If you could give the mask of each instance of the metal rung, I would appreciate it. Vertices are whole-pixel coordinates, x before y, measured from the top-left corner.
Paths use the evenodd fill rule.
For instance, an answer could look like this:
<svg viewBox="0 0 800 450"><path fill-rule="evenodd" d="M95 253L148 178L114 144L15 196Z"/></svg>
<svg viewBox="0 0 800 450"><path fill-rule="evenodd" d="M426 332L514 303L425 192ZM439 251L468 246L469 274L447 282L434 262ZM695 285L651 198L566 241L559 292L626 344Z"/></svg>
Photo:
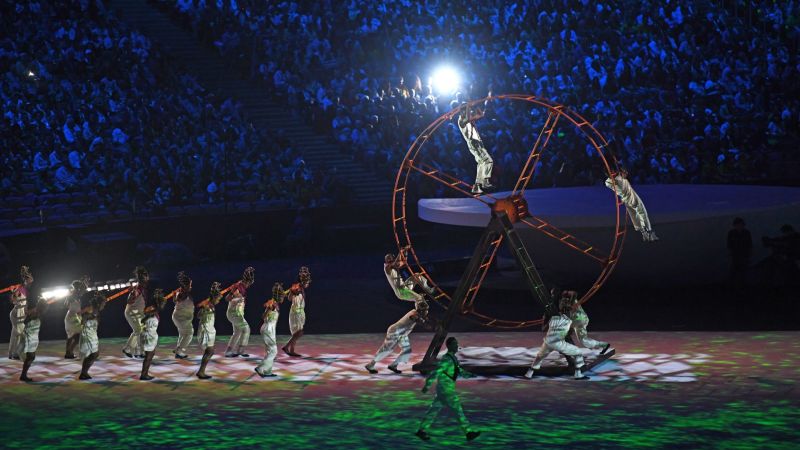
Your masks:
<svg viewBox="0 0 800 450"><path fill-rule="evenodd" d="M582 251L585 253L587 253L593 249L594 248L593 246L588 248Z"/></svg>
<svg viewBox="0 0 800 450"><path fill-rule="evenodd" d="M424 172L428 175L432 175L438 172L438 170L433 170L429 172Z"/></svg>
<svg viewBox="0 0 800 450"><path fill-rule="evenodd" d="M559 239L562 241L564 241L570 237L570 235L566 235L561 238Z"/></svg>
<svg viewBox="0 0 800 450"><path fill-rule="evenodd" d="M394 222L397 222L405 219L405 215L402 216L395 219L394 218Z"/></svg>
<svg viewBox="0 0 800 450"><path fill-rule="evenodd" d="M491 261L490 261L486 263L485 263L480 266L480 269L482 269L490 265L491 263Z"/></svg>
<svg viewBox="0 0 800 450"><path fill-rule="evenodd" d="M479 285L477 285L472 287L471 287L468 292L471 292L477 290L479 287Z"/></svg>
<svg viewBox="0 0 800 450"><path fill-rule="evenodd" d="M395 192L405 191L406 188L404 187L400 188L395 189Z"/></svg>
<svg viewBox="0 0 800 450"><path fill-rule="evenodd" d="M440 294L434 297L434 300L438 300L438 299L443 297L446 295L443 293Z"/></svg>

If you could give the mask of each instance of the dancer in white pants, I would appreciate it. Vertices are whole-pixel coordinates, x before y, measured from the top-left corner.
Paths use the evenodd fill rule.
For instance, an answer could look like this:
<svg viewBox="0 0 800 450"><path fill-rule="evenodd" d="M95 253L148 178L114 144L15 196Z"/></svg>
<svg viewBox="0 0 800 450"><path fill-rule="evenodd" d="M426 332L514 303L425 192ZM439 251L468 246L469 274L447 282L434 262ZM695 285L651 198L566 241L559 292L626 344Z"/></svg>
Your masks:
<svg viewBox="0 0 800 450"><path fill-rule="evenodd" d="M565 341L570 332L572 324L570 317L574 304L574 300L568 293L571 291L565 291L559 301L559 314L553 315L548 322L547 331L540 349L525 376L527 378L532 378L535 372L541 368L542 361L553 351L557 351L565 356L574 358L575 364L575 369L574 378L580 380L589 379L581 373L584 366L584 358L580 348Z"/></svg>
<svg viewBox="0 0 800 450"><path fill-rule="evenodd" d="M128 340L123 348L123 353L129 358L133 357L144 358L144 352L140 340L143 329L143 310L145 306L149 281L149 273L143 266L137 266L134 272L137 284L131 290L126 302L125 313L125 318L132 330Z"/></svg>
<svg viewBox="0 0 800 450"><path fill-rule="evenodd" d="M75 349L80 339L81 327L82 327L81 312L82 299L86 294L88 286L88 277L83 279L74 281L71 286L71 292L69 296L66 300L67 311L64 320L65 331L67 337L66 342L65 359L76 359Z"/></svg>
<svg viewBox="0 0 800 450"><path fill-rule="evenodd" d="M33 380L27 376L30 367L35 359L39 343L39 332L41 324L40 318L49 304L40 298L38 301L33 301L28 303L25 320L26 324L22 339L21 339L18 351L19 355L24 355L24 360L20 381L31 382Z"/></svg>
<svg viewBox="0 0 800 450"><path fill-rule="evenodd" d="M174 298L175 306L172 315L172 320L176 327L179 335L174 352L176 359L183 359L188 358L186 351L192 340L194 332L193 324L194 312L194 304L191 295L192 281L184 271L178 273L177 278L179 286Z"/></svg>
<svg viewBox="0 0 800 450"><path fill-rule="evenodd" d="M577 292L573 291L567 291L564 293L569 295L574 306L571 314L572 326L576 343L580 343L583 347L591 349L603 349L600 353L602 355L610 348L610 344L606 342L596 340L588 337L588 330L589 318L585 311L577 301Z"/></svg>
<svg viewBox="0 0 800 450"><path fill-rule="evenodd" d="M472 188L472 193L478 194L483 193L484 189L494 188L489 181L492 173L493 161L490 155L486 149L476 128L474 122L483 117L484 111L475 110L465 105L462 112L458 115L457 124L463 138L466 142L469 150L472 154L477 164L477 170L475 182Z"/></svg>
<svg viewBox="0 0 800 450"><path fill-rule="evenodd" d="M141 340L143 349L145 353L141 373L139 379L146 381L152 380L154 377L149 374L149 369L153 360L158 341L157 329L159 324L160 318L159 314L166 302L162 289L155 289L152 298L147 299L146 305L143 311L143 328Z"/></svg>
<svg viewBox="0 0 800 450"><path fill-rule="evenodd" d="M229 342L225 352L225 357L249 357L249 354L245 353L244 348L249 344L250 328L245 318L245 309L246 291L254 282L254 273L255 271L253 267L247 267L244 272L241 280L234 286L226 297L228 304L226 315L227 319L233 325L233 334Z"/></svg>
<svg viewBox="0 0 800 450"><path fill-rule="evenodd" d="M26 308L29 291L33 281L33 276L28 266L22 266L20 272L21 284L11 291L11 301L13 306L9 315L11 323L11 332L8 351L8 358L19 360L18 348L23 337L25 328Z"/></svg>
<svg viewBox="0 0 800 450"><path fill-rule="evenodd" d="M308 267L302 266L299 271L298 278L298 282L292 285L290 289L288 298L292 302L289 315L289 323L291 335L290 340L281 348L285 353L294 357L300 357L301 355L295 352L295 348L296 342L304 335L304 325L306 320L305 307L305 290L310 285L311 279L311 275Z"/></svg>
<svg viewBox="0 0 800 450"><path fill-rule="evenodd" d="M409 336L417 324L426 320L428 311L428 304L422 300L416 304L414 309L405 314L401 319L388 328L385 339L382 345L378 350L375 356L365 367L368 372L372 374L379 372L374 368L376 364L394 351L399 346L401 351L396 358L388 367L389 370L398 374L403 372L398 369L398 365L405 363L409 360L412 351Z"/></svg>
<svg viewBox="0 0 800 450"><path fill-rule="evenodd" d="M276 327L279 318L280 306L284 299L286 294L281 283L277 282L273 285L272 294L272 298L265 303L265 310L262 315L263 323L260 330L265 346L265 356L262 360L259 366L255 368L256 373L262 377L273 377L277 376L272 371L274 359L277 354Z"/></svg>
<svg viewBox="0 0 800 450"><path fill-rule="evenodd" d="M89 305L83 308L81 312L82 316L82 325L79 345L79 349L82 359L82 368L79 377L80 380L88 380L92 378L88 372L92 365L99 357L99 340L98 335L99 315L106 305L106 299L100 294L96 292L94 296L91 300Z"/></svg>
<svg viewBox="0 0 800 450"><path fill-rule="evenodd" d="M203 353L200 367L196 375L200 379L209 379L213 378L205 372L207 365L214 353L214 349L216 333L215 326L215 306L222 300L221 285L219 282L214 282L211 287L209 298L200 302L197 306L199 323L198 330L198 340Z"/></svg>
<svg viewBox="0 0 800 450"><path fill-rule="evenodd" d="M627 179L628 173L623 169L612 179L608 177L605 181L605 185L610 189L615 190L625 206L628 213L631 219L635 230L642 234L643 241L650 242L660 240L652 229L647 211L644 204Z"/></svg>

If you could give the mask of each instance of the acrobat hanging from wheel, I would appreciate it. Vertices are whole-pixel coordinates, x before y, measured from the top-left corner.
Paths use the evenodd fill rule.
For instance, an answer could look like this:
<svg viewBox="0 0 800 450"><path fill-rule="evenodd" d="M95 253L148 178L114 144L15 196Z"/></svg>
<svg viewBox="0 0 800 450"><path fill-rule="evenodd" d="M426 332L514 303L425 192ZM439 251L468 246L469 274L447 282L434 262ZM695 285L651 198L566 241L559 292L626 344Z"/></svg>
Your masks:
<svg viewBox="0 0 800 450"><path fill-rule="evenodd" d="M463 103L464 106L462 111L457 117L457 125L467 145L470 152L474 156L477 166L477 171L475 181L471 192L475 194L480 194L489 189L494 187L490 182L493 165L493 160L484 145L476 127L475 122L483 117L486 110L487 102L484 102L484 109L472 108L469 104Z"/></svg>
<svg viewBox="0 0 800 450"><path fill-rule="evenodd" d="M402 278L400 271L407 266L406 254L407 248L401 248L396 256L390 253L385 255L384 262L384 272L391 288L398 299L405 301L412 301L417 303L426 301L424 296L413 289L417 287L430 294L432 290L424 277L414 274L405 279Z"/></svg>

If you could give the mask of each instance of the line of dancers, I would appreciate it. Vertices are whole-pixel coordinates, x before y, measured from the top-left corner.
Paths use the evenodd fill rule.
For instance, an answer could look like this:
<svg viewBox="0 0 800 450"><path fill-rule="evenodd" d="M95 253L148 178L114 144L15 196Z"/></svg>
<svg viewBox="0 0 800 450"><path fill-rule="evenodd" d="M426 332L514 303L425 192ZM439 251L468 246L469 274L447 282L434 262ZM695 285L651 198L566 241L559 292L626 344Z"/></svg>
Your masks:
<svg viewBox="0 0 800 450"><path fill-rule="evenodd" d="M169 299L175 302L172 319L179 333L174 352L175 359L186 359L195 333L193 319L198 318L197 340L203 353L196 376L200 379L211 379L205 370L214 353L215 337L215 308L224 298L228 303L226 316L233 326L233 334L225 351L226 358L249 357L244 348L249 344L250 328L244 316L247 290L255 281L254 267L247 267L239 281L224 290L219 282L212 283L208 297L196 302L192 295L192 280L183 270L177 275L178 288L165 296L163 289L150 289L150 275L144 267L139 266L134 270L135 284L128 293L124 315L132 331L122 350L126 357L143 359L140 380L151 380L155 378L149 372L158 343L158 329L161 313ZM79 380L90 380L89 370L100 355L98 332L101 314L107 303L118 296L105 297L100 291L89 291L90 278L84 277L71 283L69 295L62 300L66 310L64 321L66 336L65 359L82 358ZM297 280L285 291L281 282L274 283L271 298L264 304L263 323L260 329L266 354L254 371L261 377L274 377L272 370L277 351L276 327L279 316L280 305L288 298L291 302L289 317L291 337L282 348L287 355L294 357L302 356L295 351L297 343L302 336L306 319L304 308L307 289L311 282L311 271L305 265L299 269ZM52 307L55 302L32 296L30 290L34 278L29 267L23 265L20 271L21 283L11 288L11 333L8 358L24 361L20 381L34 381L27 375L38 349L41 318L47 308Z"/></svg>

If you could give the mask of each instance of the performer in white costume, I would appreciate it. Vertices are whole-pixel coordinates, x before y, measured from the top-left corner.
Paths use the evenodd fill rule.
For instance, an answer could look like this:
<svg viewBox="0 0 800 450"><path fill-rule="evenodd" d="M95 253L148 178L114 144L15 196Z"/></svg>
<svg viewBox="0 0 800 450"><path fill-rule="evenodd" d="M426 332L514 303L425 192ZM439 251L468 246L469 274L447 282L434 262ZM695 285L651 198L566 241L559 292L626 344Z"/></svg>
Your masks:
<svg viewBox="0 0 800 450"><path fill-rule="evenodd" d="M474 122L478 120L484 116L486 110L475 110L465 105L457 119L457 124L462 136L466 142L469 150L474 157L477 164L477 170L475 182L472 188L472 193L478 194L483 193L484 189L488 189L493 188L489 180L492 173L493 161L490 155L486 149L476 128Z"/></svg>
<svg viewBox="0 0 800 450"><path fill-rule="evenodd" d="M272 297L264 304L265 310L262 315L263 323L261 327L260 332L265 344L265 355L259 366L255 368L255 372L262 377L275 377L276 375L272 371L274 360L277 353L276 328L279 316L280 309L280 305L287 296L280 281L273 284Z"/></svg>
<svg viewBox="0 0 800 450"><path fill-rule="evenodd" d="M368 372L372 374L379 372L374 368L376 364L394 351L396 347L400 347L401 351L396 358L388 367L389 370L398 374L403 372L398 369L398 365L408 361L412 352L409 336L417 324L426 320L428 312L428 304L423 301L416 303L415 308L407 313L398 321L388 328L385 339L382 345L378 350L375 356L365 367Z"/></svg>
<svg viewBox="0 0 800 450"><path fill-rule="evenodd" d="M155 289L152 298L147 299L145 308L143 310L143 330L141 339L143 349L145 353L141 373L139 379L146 381L152 380L154 377L148 374L153 359L158 340L157 330L160 318L159 314L166 302L162 289Z"/></svg>
<svg viewBox="0 0 800 450"><path fill-rule="evenodd" d="M175 306L172 315L172 320L176 327L179 335L177 341L174 353L176 359L184 359L188 357L186 351L191 342L194 333L194 329L192 324L194 316L194 304L191 295L192 281L185 272L181 271L177 277L179 287L174 297Z"/></svg>
<svg viewBox="0 0 800 450"><path fill-rule="evenodd" d="M88 281L88 277L85 277L80 280L73 281L71 285L71 292L65 301L67 309L64 321L65 330L67 338L66 341L65 359L76 359L75 349L80 339L81 327L82 327L81 314L82 298L87 295Z"/></svg>
<svg viewBox="0 0 800 450"><path fill-rule="evenodd" d="M250 328L245 318L245 309L246 291L254 282L254 273L255 271L253 267L247 267L244 272L240 281L234 286L226 297L228 304L226 316L233 327L233 334L229 342L225 352L225 357L249 357L249 355L242 350L249 344Z"/></svg>
<svg viewBox="0 0 800 450"><path fill-rule="evenodd" d="M289 315L289 321L291 336L290 340L281 349L287 354L294 357L300 357L301 355L295 352L295 347L296 343L304 333L304 325L306 320L305 307L305 290L310 285L311 279L309 268L304 266L300 268L298 276L298 282L292 285L290 289L288 298L292 303Z"/></svg>
<svg viewBox="0 0 800 450"><path fill-rule="evenodd" d="M80 380L87 380L92 378L88 372L92 365L99 357L99 340L98 335L99 315L106 305L106 299L100 294L96 292L88 305L82 309L82 325L79 345L79 349L82 359L83 357L82 368L79 377Z"/></svg>
<svg viewBox="0 0 800 450"><path fill-rule="evenodd" d="M207 365L214 353L214 349L216 333L215 326L215 306L222 300L221 285L219 282L214 282L211 287L209 298L198 303L197 308L197 313L199 321L198 334L198 340L203 353L200 367L196 375L199 379L210 379L211 377L205 373Z"/></svg>
<svg viewBox="0 0 800 450"><path fill-rule="evenodd" d="M643 202L636 192L635 192L627 178L628 173L623 169L612 179L608 178L604 181L607 188L614 190L616 186L616 192L625 206L629 216L630 216L635 230L641 233L644 241L651 242L659 240L655 233L652 229L647 211Z"/></svg>
<svg viewBox="0 0 800 450"><path fill-rule="evenodd" d="M414 301L415 303L424 300L423 295L414 291L414 287L419 287L428 293L432 292L431 288L428 284L426 278L422 276L414 275L404 280L399 272L407 265L405 252L407 251L407 247L401 249L397 256L390 254L385 254L384 265L384 272L391 287L397 298L404 301Z"/></svg>
<svg viewBox="0 0 800 450"><path fill-rule="evenodd" d="M578 302L578 294L574 291L565 291L563 295L568 295L573 305L571 317L573 330L575 338L575 342L580 344L586 348L593 349L603 349L600 353L602 355L610 348L610 344L606 342L596 340L588 337L588 330L589 318L585 311Z"/></svg>
<svg viewBox="0 0 800 450"><path fill-rule="evenodd" d="M27 376L30 367L35 358L39 343L39 332L41 324L40 318L43 314L48 305L43 299L32 299L28 302L25 320L25 327L18 351L19 355L24 355L24 359L20 381L31 382L33 380Z"/></svg>
<svg viewBox="0 0 800 450"><path fill-rule="evenodd" d="M33 281L33 276L28 266L22 266L20 272L21 284L11 291L11 295L12 309L9 315L11 323L11 333L9 343L8 358L19 360L20 356L17 352L24 333L25 328L26 308L29 291Z"/></svg>
<svg viewBox="0 0 800 450"><path fill-rule="evenodd" d="M546 334L541 347L525 376L527 378L532 378L536 370L540 370L542 361L553 351L557 351L565 356L574 358L575 366L574 378L580 380L588 379L588 377L583 375L582 370L584 366L584 358L580 348L565 341L571 330L572 322L570 316L574 303L569 291L565 291L562 295L559 301L559 313L552 316L548 322Z"/></svg>
<svg viewBox="0 0 800 450"><path fill-rule="evenodd" d="M139 358L144 356L140 338L143 330L142 325L143 310L145 306L149 281L149 273L143 266L137 266L134 272L135 279L137 284L131 290L126 302L125 313L125 318L132 330L128 340L123 348L123 353L128 357L135 357Z"/></svg>

